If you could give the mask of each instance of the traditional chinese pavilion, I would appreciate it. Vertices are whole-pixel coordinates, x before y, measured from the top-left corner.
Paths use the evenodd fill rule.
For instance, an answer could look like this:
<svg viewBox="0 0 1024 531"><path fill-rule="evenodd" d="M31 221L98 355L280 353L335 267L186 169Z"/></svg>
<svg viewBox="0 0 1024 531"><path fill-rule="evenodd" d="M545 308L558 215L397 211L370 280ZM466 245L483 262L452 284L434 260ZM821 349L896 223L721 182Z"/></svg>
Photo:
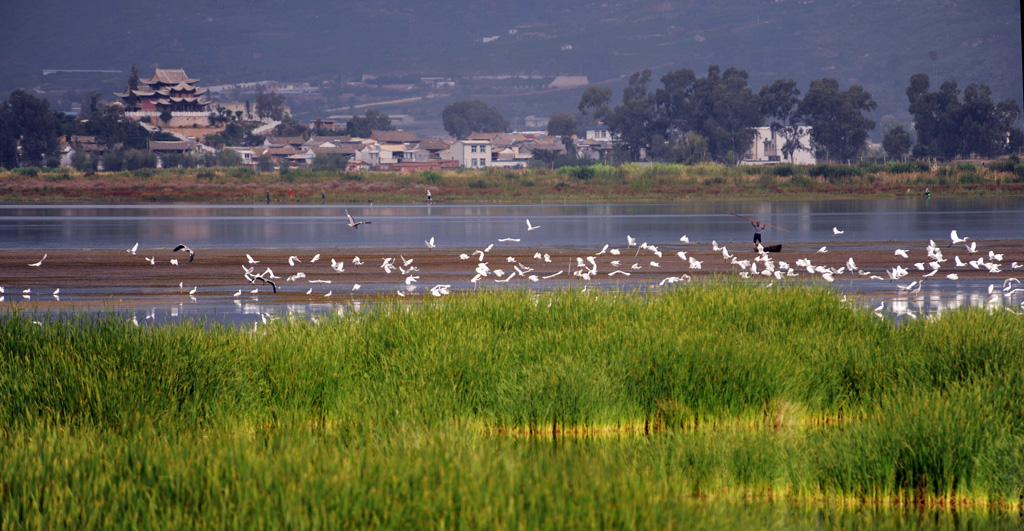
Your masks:
<svg viewBox="0 0 1024 531"><path fill-rule="evenodd" d="M199 80L188 77L183 69L156 69L154 75L148 79L140 79L136 89L127 88L123 93L114 93L117 97L121 98L129 111L159 112L169 111L174 112L208 112L211 102L208 98L208 89L198 89L195 85Z"/></svg>

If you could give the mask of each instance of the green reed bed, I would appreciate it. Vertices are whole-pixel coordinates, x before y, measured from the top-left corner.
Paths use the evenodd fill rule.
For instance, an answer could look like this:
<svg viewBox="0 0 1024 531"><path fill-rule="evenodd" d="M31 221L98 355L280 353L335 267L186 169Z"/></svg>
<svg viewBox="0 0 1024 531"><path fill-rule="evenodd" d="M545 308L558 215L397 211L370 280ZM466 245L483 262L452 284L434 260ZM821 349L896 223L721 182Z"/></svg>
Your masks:
<svg viewBox="0 0 1024 531"><path fill-rule="evenodd" d="M658 295L509 292L454 296L413 307L381 303L369 311L319 322L279 321L255 331L195 324L140 328L114 318L80 318L36 324L19 314L0 317L0 522L7 526L100 525L302 525L389 526L586 527L681 526L710 511L726 525L747 525L746 517L805 526L823 514L798 507L826 507L826 518L848 518L843 505L968 505L983 524L1016 525L1024 486L1024 318L1008 312L961 311L898 326L842 303L834 292L804 287L764 290L726 283L690 286ZM884 517L904 526L910 516L896 511ZM789 500L785 510L753 500Z"/></svg>

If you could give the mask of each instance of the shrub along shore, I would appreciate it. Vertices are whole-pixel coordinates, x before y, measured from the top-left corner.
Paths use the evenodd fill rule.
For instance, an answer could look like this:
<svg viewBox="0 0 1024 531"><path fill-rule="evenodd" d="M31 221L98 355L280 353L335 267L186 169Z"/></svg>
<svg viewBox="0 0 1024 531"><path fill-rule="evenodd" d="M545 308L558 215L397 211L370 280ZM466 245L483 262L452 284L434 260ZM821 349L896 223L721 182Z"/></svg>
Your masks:
<svg viewBox="0 0 1024 531"><path fill-rule="evenodd" d="M545 169L509 170L504 169L427 171L416 173L370 172L343 172L332 169L301 169L260 173L245 167L156 170L148 168L112 173L82 173L66 168L49 169L25 168L0 173L0 202L152 202L265 203L268 192L273 203L318 203L322 200L331 203L424 203L429 188L435 202L480 203L569 202L662 202L749 198L887 197L925 194L925 189L936 195L1024 194L1024 166L1016 158L984 164L966 162L933 166L917 162L878 164L798 166L786 165L733 167L711 164L691 166L666 164L609 166L597 165Z"/></svg>
<svg viewBox="0 0 1024 531"><path fill-rule="evenodd" d="M620 528L678 527L696 519L716 518L720 525L814 525L814 511L802 514L800 507L942 507L981 514L981 525L1018 525L1024 488L1024 317L1007 311L964 310L897 325L842 302L837 293L818 288L794 287L770 291L727 282L692 286L657 295L506 292L458 295L409 307L382 302L367 310L317 322L281 320L253 331L200 323L141 328L120 319L74 317L42 323L8 313L0 321L0 527L113 526L167 527L276 525L341 527ZM749 503L769 502L751 516ZM945 515L924 524L950 523ZM779 516L779 506L800 514Z"/></svg>

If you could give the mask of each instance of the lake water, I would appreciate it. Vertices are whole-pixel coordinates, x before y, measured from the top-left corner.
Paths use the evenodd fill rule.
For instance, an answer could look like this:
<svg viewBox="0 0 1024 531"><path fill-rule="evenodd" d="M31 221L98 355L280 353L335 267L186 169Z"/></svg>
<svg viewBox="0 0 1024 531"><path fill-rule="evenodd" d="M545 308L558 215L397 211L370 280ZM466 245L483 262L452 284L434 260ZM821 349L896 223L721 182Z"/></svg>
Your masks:
<svg viewBox="0 0 1024 531"><path fill-rule="evenodd" d="M423 242L433 237L438 248L482 248L503 238L525 238L530 246L596 249L607 243L624 247L627 235L658 246L677 242L685 234L691 242L748 243L753 233L749 222L725 212L756 218L784 230L767 229L764 242L790 244L790 249L804 242L834 242L833 226L845 232L837 237L882 249L892 248L885 242L948 242L951 229L975 240L1024 240L1024 197L923 198L918 196L896 199L688 203L684 204L394 205L0 205L0 250L126 249L136 241L148 248L170 248L183 242L196 249L324 249L423 248ZM358 310L359 299L342 304L243 303L226 296L206 299L202 303L150 308L145 314L162 321L194 316L239 323L253 322L268 314L317 314ZM874 293L863 299L865 304L885 303L891 315L931 314L966 305L990 306L989 280L948 282L938 277L916 302L892 293ZM839 289L880 292L893 290L887 282L835 283ZM346 209L358 220L371 222L354 231L347 227ZM528 234L525 219L542 228ZM1019 304L1019 300L1009 299L999 305Z"/></svg>
<svg viewBox="0 0 1024 531"><path fill-rule="evenodd" d="M241 206L201 205L0 205L0 249L122 249L139 240L150 247L173 246L183 241L195 248L341 248L422 246L424 240L434 237L438 247L482 247L501 238L525 236L525 219L544 228L530 234L531 245L591 247L624 241L627 234L652 244L676 242L685 234L693 241L748 242L752 234L750 223L724 212L742 214L789 231L769 229L763 234L766 242L810 242L831 240L833 226L843 230L845 239L870 242L948 240L951 229L977 240L1024 238L1024 197L921 198L911 197L899 199L755 202L724 202L691 204L480 205L263 205ZM373 222L351 231L346 227L346 209L358 220Z"/></svg>

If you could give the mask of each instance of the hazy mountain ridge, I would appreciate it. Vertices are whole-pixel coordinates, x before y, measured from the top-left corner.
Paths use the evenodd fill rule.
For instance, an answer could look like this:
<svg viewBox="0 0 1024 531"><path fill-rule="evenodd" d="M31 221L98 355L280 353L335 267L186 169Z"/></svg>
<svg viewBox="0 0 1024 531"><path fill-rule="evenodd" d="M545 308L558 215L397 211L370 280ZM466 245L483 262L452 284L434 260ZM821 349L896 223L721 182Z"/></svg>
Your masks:
<svg viewBox="0 0 1024 531"><path fill-rule="evenodd" d="M145 76L155 67L183 67L205 85L266 79L315 81L344 80L363 74L410 74L458 76L513 73L587 75L593 81L617 78L650 66L656 78L670 69L689 68L701 75L710 63L747 70L753 89L780 77L796 79L804 91L812 78L835 77L841 85L862 84L879 102L878 114L906 112L905 87L914 72L927 72L935 84L947 78L990 84L997 99L1022 98L1020 4L926 0L838 2L754 1L731 0L709 4L693 1L643 0L612 2L578 1L505 3L481 0L453 4L436 0L400 6L365 0L310 5L274 0L229 0L213 3L185 0L174 3L107 1L102 8L63 1L44 0L4 8L11 13L0 22L0 90L41 85L43 68L122 69L121 85L134 62ZM482 38L495 36L495 42L483 43Z"/></svg>

